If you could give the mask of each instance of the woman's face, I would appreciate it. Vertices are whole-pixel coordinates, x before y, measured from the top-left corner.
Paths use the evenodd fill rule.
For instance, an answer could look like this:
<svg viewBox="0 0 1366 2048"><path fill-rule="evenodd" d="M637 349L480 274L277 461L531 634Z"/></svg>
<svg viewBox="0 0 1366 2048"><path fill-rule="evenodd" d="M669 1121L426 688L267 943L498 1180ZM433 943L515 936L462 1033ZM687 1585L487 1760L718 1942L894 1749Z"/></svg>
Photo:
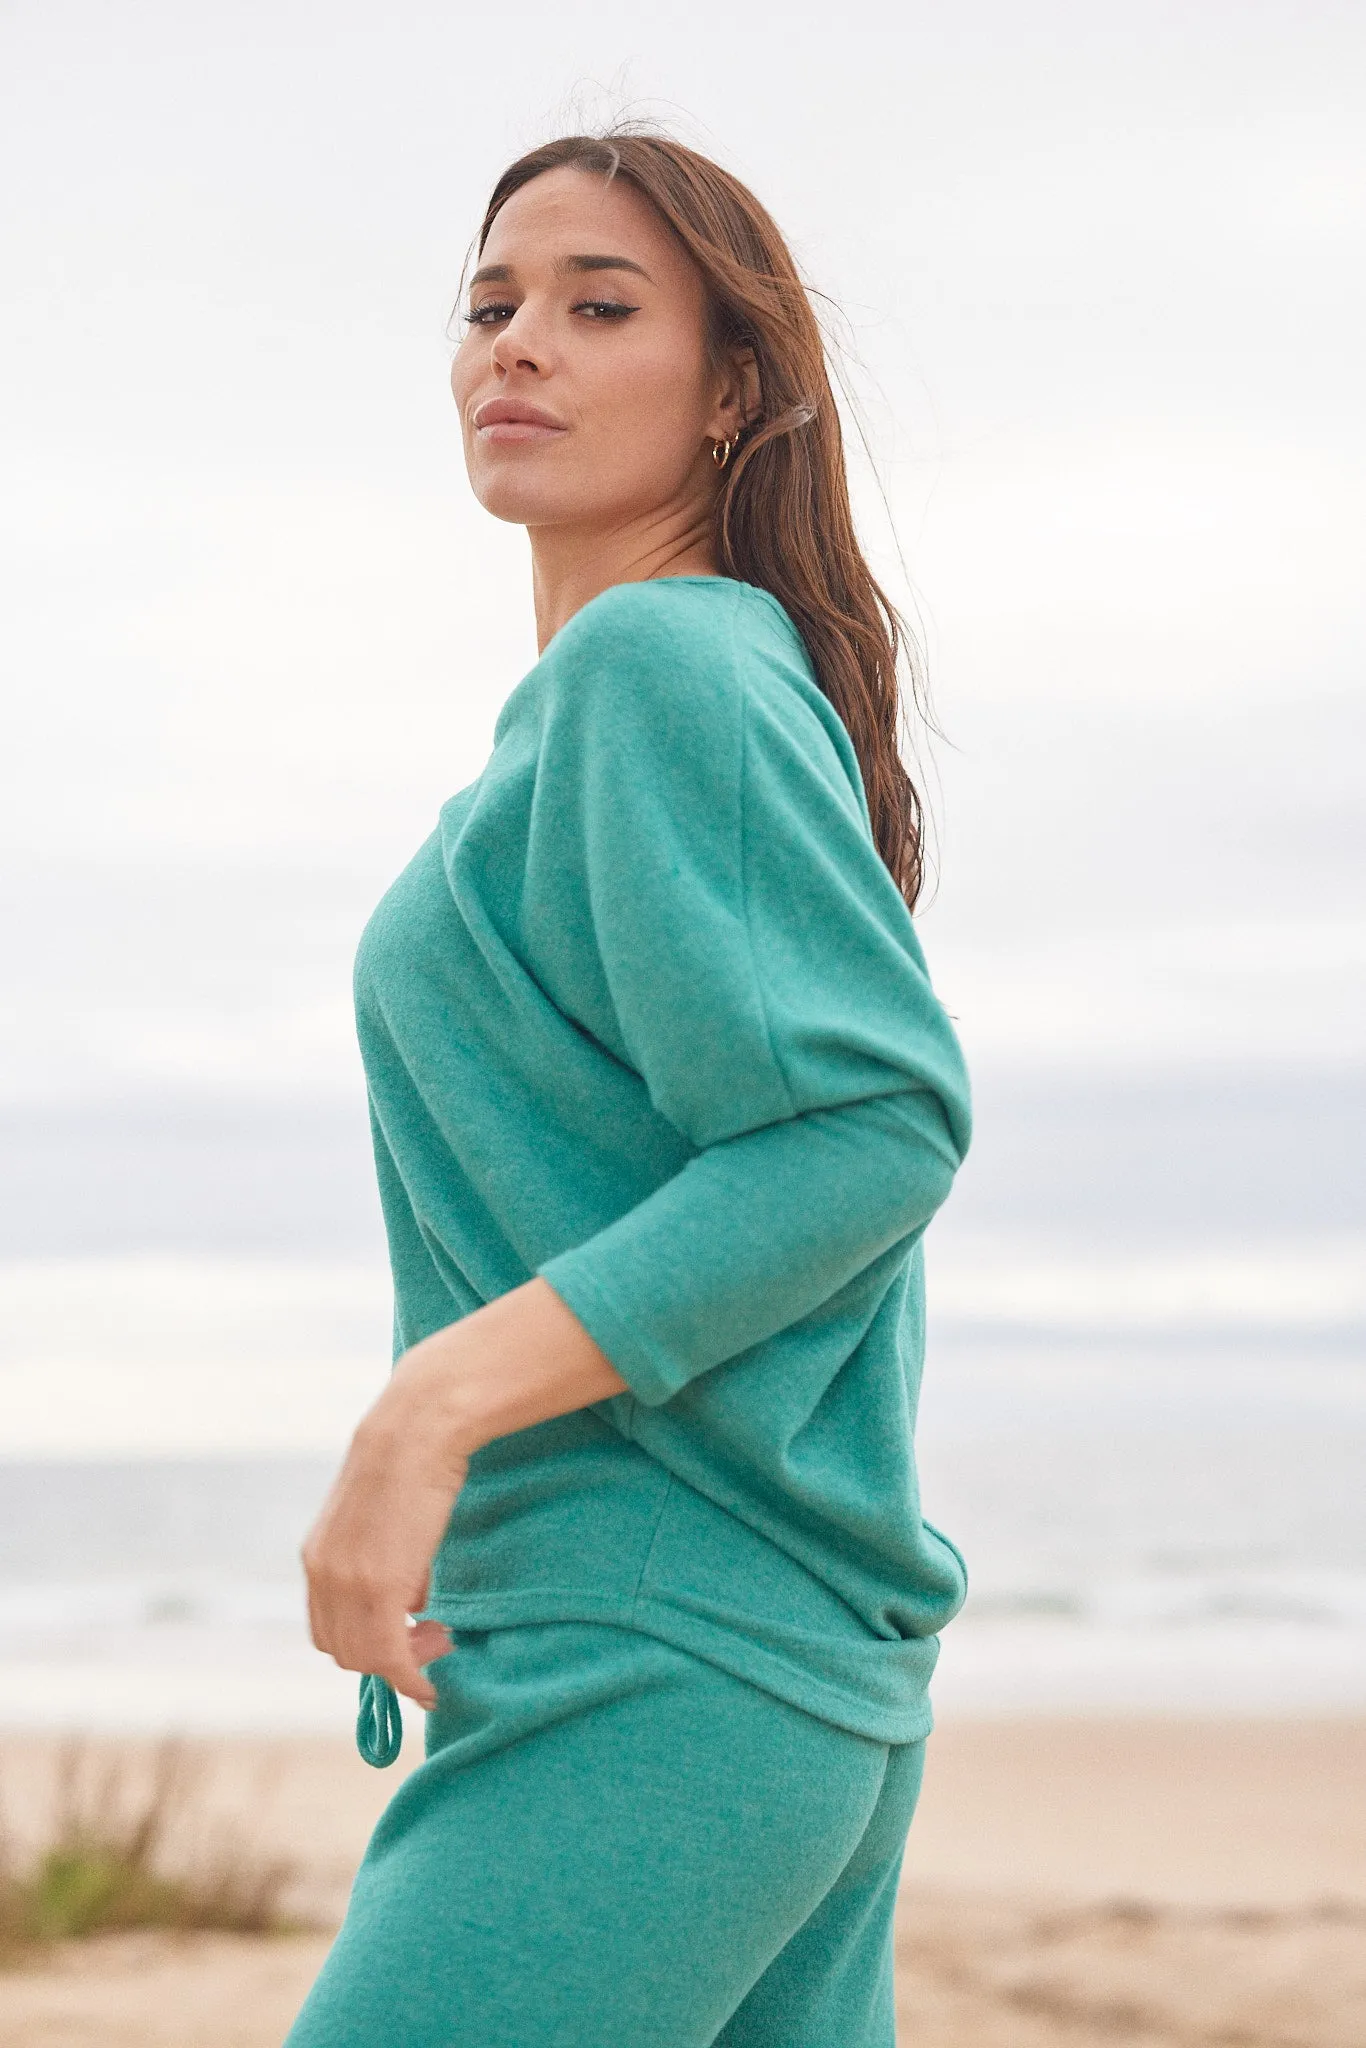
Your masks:
<svg viewBox="0 0 1366 2048"><path fill-rule="evenodd" d="M497 517L529 527L571 525L614 529L708 504L717 486L711 443L736 430L736 377L708 364L705 342L706 303L702 275L645 198L630 184L566 167L539 175L507 200L493 223L462 311L466 323L451 371L471 486L482 505Z"/></svg>

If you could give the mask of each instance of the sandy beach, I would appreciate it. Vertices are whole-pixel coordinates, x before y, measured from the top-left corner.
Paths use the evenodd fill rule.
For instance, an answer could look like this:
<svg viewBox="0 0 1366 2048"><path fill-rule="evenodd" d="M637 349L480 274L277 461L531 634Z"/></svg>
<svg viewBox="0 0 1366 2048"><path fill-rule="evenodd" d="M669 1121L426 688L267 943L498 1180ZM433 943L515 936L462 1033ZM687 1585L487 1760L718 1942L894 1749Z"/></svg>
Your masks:
<svg viewBox="0 0 1366 2048"><path fill-rule="evenodd" d="M940 1726L906 1860L898 1939L899 2039L918 2048L1355 2048L1366 2040L1366 1721L1018 1720ZM131 1934L65 1945L41 1963L0 1973L0 2040L20 2048L276 2048L326 1950L356 1858L398 1775L370 1772L341 1740L214 1739L196 1826L200 1836L226 1828L297 1865L288 1907L319 1931L268 1938ZM20 1847L41 1829L58 1751L52 1738L11 1735L0 1742L0 1778L11 1835ZM102 1744L138 1760L146 1744ZM420 1760L411 1741L399 1770Z"/></svg>

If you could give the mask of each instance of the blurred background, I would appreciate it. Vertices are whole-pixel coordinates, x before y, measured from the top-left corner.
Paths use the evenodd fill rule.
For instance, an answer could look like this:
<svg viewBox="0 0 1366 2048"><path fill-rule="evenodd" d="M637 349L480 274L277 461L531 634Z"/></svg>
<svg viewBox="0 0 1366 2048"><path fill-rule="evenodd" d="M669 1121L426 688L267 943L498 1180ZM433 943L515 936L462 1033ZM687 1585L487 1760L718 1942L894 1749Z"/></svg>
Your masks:
<svg viewBox="0 0 1366 2048"><path fill-rule="evenodd" d="M974 1591L942 1648L940 1723L1027 1715L1352 1715L1366 1712L1366 609L1365 22L1354 5L1115 4L633 7L610 0L503 10L238 0L231 7L6 0L0 10L0 410L5 742L0 761L0 1721L17 1730L347 1732L354 1686L307 1646L295 1553L351 1429L389 1369L389 1291L348 996L351 956L367 912L452 793L480 773L500 705L534 658L526 543L467 498L444 329L487 191L506 160L549 135L641 113L721 158L768 202L838 321L876 466L854 464L869 550L919 620L943 739L931 747L938 879L920 931L975 1074L979 1135L928 1252L933 1325L920 1431L927 1512L967 1551Z"/></svg>

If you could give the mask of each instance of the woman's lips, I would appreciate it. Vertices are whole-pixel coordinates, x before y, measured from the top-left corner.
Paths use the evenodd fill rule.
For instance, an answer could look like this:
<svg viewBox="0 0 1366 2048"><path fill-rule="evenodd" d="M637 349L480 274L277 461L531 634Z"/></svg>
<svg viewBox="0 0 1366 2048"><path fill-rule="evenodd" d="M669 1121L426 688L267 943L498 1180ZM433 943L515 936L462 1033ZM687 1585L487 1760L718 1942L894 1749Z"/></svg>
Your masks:
<svg viewBox="0 0 1366 2048"><path fill-rule="evenodd" d="M545 440L559 436L567 430L561 427L527 420L496 420L476 429L477 438L486 443L510 443Z"/></svg>
<svg viewBox="0 0 1366 2048"><path fill-rule="evenodd" d="M485 401L475 412L473 423L477 437L485 442L512 443L546 439L565 431L561 422L543 408L524 400L502 398Z"/></svg>

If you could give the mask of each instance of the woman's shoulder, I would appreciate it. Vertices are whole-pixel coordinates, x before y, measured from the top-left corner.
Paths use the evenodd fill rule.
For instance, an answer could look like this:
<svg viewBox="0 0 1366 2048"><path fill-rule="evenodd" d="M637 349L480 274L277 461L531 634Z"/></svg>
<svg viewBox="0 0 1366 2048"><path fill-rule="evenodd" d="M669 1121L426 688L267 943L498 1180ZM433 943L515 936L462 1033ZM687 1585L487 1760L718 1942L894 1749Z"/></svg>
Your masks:
<svg viewBox="0 0 1366 2048"><path fill-rule="evenodd" d="M552 699L567 692L581 701L600 696L620 704L631 697L656 706L662 689L675 701L730 714L746 696L757 694L786 716L825 723L829 711L804 643L788 612L770 592L738 579L718 575L662 577L612 585L581 608L550 641L541 659Z"/></svg>
<svg viewBox="0 0 1366 2048"><path fill-rule="evenodd" d="M755 744L795 756L861 800L862 784L852 744L838 714L819 686L807 649L789 613L770 591L721 575L652 578L611 586L580 609L550 642L541 663L551 670L549 700L575 727L601 713L608 728L620 732L638 723L651 736L732 749L743 722Z"/></svg>
<svg viewBox="0 0 1366 2048"><path fill-rule="evenodd" d="M542 659L577 666L586 661L637 670L664 660L673 669L696 662L714 669L718 663L757 657L778 646L803 660L801 641L786 612L770 593L734 578L717 575L689 575L651 578L612 585L579 609L550 642Z"/></svg>

